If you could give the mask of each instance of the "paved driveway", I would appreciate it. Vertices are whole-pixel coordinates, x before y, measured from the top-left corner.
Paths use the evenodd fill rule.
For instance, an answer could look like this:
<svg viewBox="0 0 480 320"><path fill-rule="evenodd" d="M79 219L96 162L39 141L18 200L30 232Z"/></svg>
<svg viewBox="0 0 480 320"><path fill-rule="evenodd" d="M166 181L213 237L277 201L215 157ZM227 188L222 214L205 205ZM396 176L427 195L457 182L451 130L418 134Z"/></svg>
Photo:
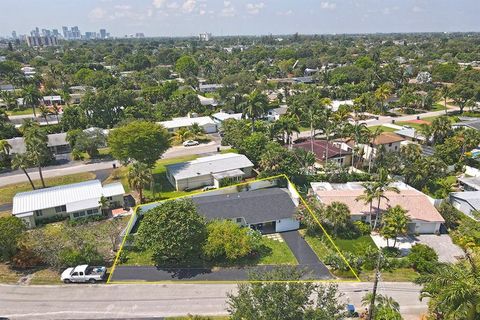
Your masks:
<svg viewBox="0 0 480 320"><path fill-rule="evenodd" d="M439 261L443 262L452 263L456 262L458 257L462 257L464 254L461 248L453 243L449 235L447 234L438 235L421 235L414 237L417 243L425 244L431 247L435 250L439 257Z"/></svg>
<svg viewBox="0 0 480 320"><path fill-rule="evenodd" d="M319 260L317 256L305 240L301 236L298 231L290 231L281 233L281 235L285 242L289 247L298 261L298 266L307 272L308 278L319 279L331 279L333 278L325 264Z"/></svg>

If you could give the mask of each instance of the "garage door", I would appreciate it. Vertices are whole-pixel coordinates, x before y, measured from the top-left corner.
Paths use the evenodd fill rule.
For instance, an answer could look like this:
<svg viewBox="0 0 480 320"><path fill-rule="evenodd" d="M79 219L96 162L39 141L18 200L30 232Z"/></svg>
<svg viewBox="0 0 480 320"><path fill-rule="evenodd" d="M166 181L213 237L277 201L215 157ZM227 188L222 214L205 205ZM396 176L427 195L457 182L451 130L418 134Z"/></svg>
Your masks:
<svg viewBox="0 0 480 320"><path fill-rule="evenodd" d="M417 225L416 232L420 234L434 234L436 230L435 231L437 223L417 222Z"/></svg>
<svg viewBox="0 0 480 320"><path fill-rule="evenodd" d="M275 231L278 232L282 232L295 230L299 229L299 221L298 221L294 219L280 219L282 220L277 220L276 223Z"/></svg>

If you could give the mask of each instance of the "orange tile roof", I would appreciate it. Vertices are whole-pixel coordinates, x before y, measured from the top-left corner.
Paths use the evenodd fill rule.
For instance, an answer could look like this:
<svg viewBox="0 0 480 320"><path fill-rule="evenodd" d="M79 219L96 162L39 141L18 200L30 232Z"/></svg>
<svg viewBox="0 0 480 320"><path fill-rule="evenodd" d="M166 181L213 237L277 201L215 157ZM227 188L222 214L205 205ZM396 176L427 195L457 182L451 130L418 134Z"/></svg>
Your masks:
<svg viewBox="0 0 480 320"><path fill-rule="evenodd" d="M405 139L398 135L392 132L383 132L375 138L372 142L375 145L380 145L398 142L404 141Z"/></svg>
<svg viewBox="0 0 480 320"><path fill-rule="evenodd" d="M398 205L407 210L407 214L411 219L432 222L444 222L443 218L434 206L423 193L416 190L407 189L409 190L400 190L399 194L389 191L384 194L389 200L382 199L380 207L381 210L385 210L389 208ZM318 190L316 193L321 202L328 205L335 201L345 203L349 208L352 215L364 215L369 213L369 204L364 204L363 200L356 201L357 197L363 194L363 190L361 189L355 190ZM373 211L376 207L376 199L373 205Z"/></svg>

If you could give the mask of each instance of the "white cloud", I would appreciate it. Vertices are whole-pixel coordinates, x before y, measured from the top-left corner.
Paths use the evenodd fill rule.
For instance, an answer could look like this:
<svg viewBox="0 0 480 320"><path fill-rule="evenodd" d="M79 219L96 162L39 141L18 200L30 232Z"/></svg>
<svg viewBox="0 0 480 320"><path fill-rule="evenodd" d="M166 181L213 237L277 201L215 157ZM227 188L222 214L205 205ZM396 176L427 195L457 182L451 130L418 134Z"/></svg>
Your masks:
<svg viewBox="0 0 480 320"><path fill-rule="evenodd" d="M182 10L189 13L193 11L195 9L196 5L196 0L186 0L182 5Z"/></svg>
<svg viewBox="0 0 480 320"><path fill-rule="evenodd" d="M160 8L164 6L166 4L167 0L153 0L152 5L156 8Z"/></svg>
<svg viewBox="0 0 480 320"><path fill-rule="evenodd" d="M223 2L224 6L220 13L221 16L227 17L231 17L235 16L236 11L234 7L232 6L231 1L225 1Z"/></svg>
<svg viewBox="0 0 480 320"><path fill-rule="evenodd" d="M90 19L103 19L106 15L106 11L103 9L99 7L97 7L90 11L89 15L88 15Z"/></svg>
<svg viewBox="0 0 480 320"><path fill-rule="evenodd" d="M254 4L250 3L249 2L246 6L247 12L250 14L255 15L253 14L258 14L262 8L263 9L265 6L266 5L262 2Z"/></svg>
<svg viewBox="0 0 480 320"><path fill-rule="evenodd" d="M320 6L322 9L330 10L334 10L336 7L336 3L330 2L322 2L321 1Z"/></svg>

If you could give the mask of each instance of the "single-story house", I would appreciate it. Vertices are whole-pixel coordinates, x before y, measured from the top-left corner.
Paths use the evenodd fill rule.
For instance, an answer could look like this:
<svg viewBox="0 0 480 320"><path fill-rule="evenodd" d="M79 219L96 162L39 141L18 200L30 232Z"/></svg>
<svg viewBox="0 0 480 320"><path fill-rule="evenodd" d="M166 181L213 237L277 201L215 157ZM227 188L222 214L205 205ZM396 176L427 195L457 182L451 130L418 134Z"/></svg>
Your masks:
<svg viewBox="0 0 480 320"><path fill-rule="evenodd" d="M199 91L203 93L208 93L217 91L219 89L223 88L223 85L221 84L200 84L199 87Z"/></svg>
<svg viewBox="0 0 480 320"><path fill-rule="evenodd" d="M287 113L288 109L289 108L285 105L275 108L268 110L265 116L266 120L271 121L277 121L283 115Z"/></svg>
<svg viewBox="0 0 480 320"><path fill-rule="evenodd" d="M348 105L353 106L354 103L353 100L333 100L331 104L329 106L330 109L335 112L338 111L339 107L342 105Z"/></svg>
<svg viewBox="0 0 480 320"><path fill-rule="evenodd" d="M213 186L218 187L222 186L222 180L227 179L238 181L252 176L254 164L244 155L233 153L225 153L212 156L202 157L191 161L173 164L166 166L166 175L171 184L178 190L195 189L205 186Z"/></svg>
<svg viewBox="0 0 480 320"><path fill-rule="evenodd" d="M11 84L0 84L0 91L6 91L11 92L15 91L15 89L13 85Z"/></svg>
<svg viewBox="0 0 480 320"><path fill-rule="evenodd" d="M242 119L242 113L234 113L232 114L221 111L222 112L219 112L212 114L212 117L214 121L217 125L217 128L221 128L223 122L228 119L233 119L238 120Z"/></svg>
<svg viewBox="0 0 480 320"><path fill-rule="evenodd" d="M457 209L462 212L466 215L480 222L480 218L474 216L473 212L480 212L480 191L467 191L465 192L458 192L450 193L449 198L449 202Z"/></svg>
<svg viewBox="0 0 480 320"><path fill-rule="evenodd" d="M213 133L217 132L217 127L215 121L210 117L207 116L203 117L185 117L173 118L172 120L160 122L158 123L163 126L170 132L174 132L181 128L191 128L194 123L196 123L203 128L206 133Z"/></svg>
<svg viewBox="0 0 480 320"><path fill-rule="evenodd" d="M67 133L57 133L55 134L47 134L48 140L47 145L53 154L60 154L69 153L71 149L69 144L66 139ZM12 147L10 151L13 154L22 154L26 152L26 146L23 137L14 137L16 138L6 139L6 140Z"/></svg>
<svg viewBox="0 0 480 320"><path fill-rule="evenodd" d="M201 105L204 106L211 106L215 107L219 104L218 103L214 98L205 97L201 95L197 95L197 96L199 100Z"/></svg>
<svg viewBox="0 0 480 320"><path fill-rule="evenodd" d="M224 219L230 219L244 226L248 226L265 233L290 231L299 229L299 221L294 218L297 210L297 206L287 189L275 187L241 192L217 195L207 195L191 198L197 208L199 213L205 216L207 220Z"/></svg>
<svg viewBox="0 0 480 320"><path fill-rule="evenodd" d="M36 71L34 67L26 66L24 67L22 67L21 70L27 78L32 78L36 73Z"/></svg>
<svg viewBox="0 0 480 320"><path fill-rule="evenodd" d="M43 101L44 105L48 106L55 105L59 105L63 104L63 100L62 100L61 96L57 95L53 96L45 96L43 97Z"/></svg>
<svg viewBox="0 0 480 320"><path fill-rule="evenodd" d="M349 150L342 149L342 144L337 143L333 142L328 142L325 140L313 140L313 153L315 154L316 162L321 165L324 165L327 159L329 163L333 162L338 164L341 166L350 166L352 159L352 153L349 147ZM303 149L307 151L312 151L312 145L310 140L299 143L294 144L292 148L299 148Z"/></svg>
<svg viewBox="0 0 480 320"><path fill-rule="evenodd" d="M461 177L457 179L460 185L463 189L465 191L480 191L480 178L476 177Z"/></svg>
<svg viewBox="0 0 480 320"><path fill-rule="evenodd" d="M430 234L439 233L441 224L445 222L443 218L428 197L421 192L401 182L397 182L393 184L398 188L400 192L387 191L385 195L389 200L382 199L380 207L380 211L385 211L390 207L394 207L398 205L405 209L410 219L408 226L408 233L413 234ZM370 217L370 205L360 201L356 201L358 197L363 194L364 188L360 182L350 182L342 184L338 184L323 182L312 182L311 186L316 197L323 204L328 205L334 202L341 202L347 205L350 209L352 221L363 221L367 223L372 223L375 218L377 211L375 203L372 212L372 217Z"/></svg>
<svg viewBox="0 0 480 320"><path fill-rule="evenodd" d="M100 201L101 197L105 197L109 202L109 207L114 208L123 207L124 203L123 196L125 192L121 182L114 183L103 186L99 180L92 180L83 182L17 193L13 199L13 206L12 215L24 220L29 229L35 227L38 221L60 215L74 219L87 216L101 214L101 209Z"/></svg>
<svg viewBox="0 0 480 320"><path fill-rule="evenodd" d="M413 128L408 126L405 126L401 129L394 132L394 133L402 137L406 140L414 142L422 143L425 142L425 137L422 135L417 133L417 130Z"/></svg>
<svg viewBox="0 0 480 320"><path fill-rule="evenodd" d="M476 118L460 118L461 121L456 123L452 124L452 128L456 129L459 128L468 128L476 130L480 130L480 119Z"/></svg>

